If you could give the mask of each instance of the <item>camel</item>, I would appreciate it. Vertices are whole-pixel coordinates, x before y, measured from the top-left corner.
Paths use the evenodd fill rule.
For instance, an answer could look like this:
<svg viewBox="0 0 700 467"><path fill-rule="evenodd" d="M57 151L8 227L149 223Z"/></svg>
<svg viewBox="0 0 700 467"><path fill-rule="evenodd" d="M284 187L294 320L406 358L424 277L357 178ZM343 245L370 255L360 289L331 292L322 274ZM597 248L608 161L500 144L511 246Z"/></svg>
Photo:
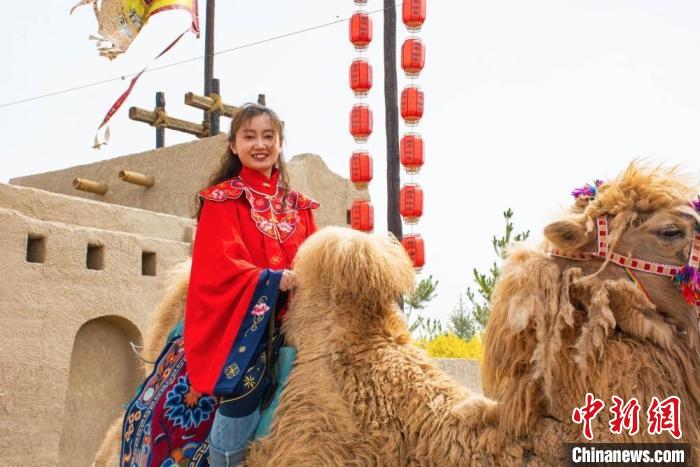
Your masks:
<svg viewBox="0 0 700 467"><path fill-rule="evenodd" d="M656 443L677 441L667 432L650 434L647 429L646 411L655 396L659 401L675 395L680 399L682 443L696 443L695 462L700 462L700 347L695 299L688 303L674 286L672 278L645 272L626 272L625 268L614 263L614 254L671 265L683 265L688 259L694 238L700 237L698 207L689 203L697 192L695 187L675 169L653 168L634 162L617 178L598 187L589 186L589 193L581 193L569 216L545 227L545 244L539 249L516 248L511 251L492 296L492 309L484 341L483 384L485 394L498 401L499 428L515 436L530 432L546 417L561 421L555 435L562 441L583 441L581 427L571 422L574 408L583 406L588 392L606 404L604 408L592 422L593 441L616 443ZM640 406L640 431L633 435L624 429L621 434L612 433L609 424L612 418L613 395L625 401L636 398ZM600 240L607 251L598 257L580 252L596 252ZM607 218L608 230L601 235L596 226ZM695 252L700 248L696 239Z"/></svg>
<svg viewBox="0 0 700 467"><path fill-rule="evenodd" d="M461 464L520 465L538 449L545 457L531 465L548 465L554 462L544 445L537 447L525 437L515 441L501 436L495 425L494 401L474 395L445 375L424 353L410 342L410 335L395 299L414 286L414 269L401 244L392 237L363 233L344 228L327 227L308 239L299 251L295 265L300 281L284 325L288 343L298 349L297 360L286 384L270 435L251 445L246 465L456 465ZM167 333L161 330L182 316L183 295L186 291L186 275L175 283L170 294L154 315L154 326L145 339L144 357L157 355L158 341L164 342ZM118 419L101 448L96 465L106 465L118 444Z"/></svg>
<svg viewBox="0 0 700 467"><path fill-rule="evenodd" d="M648 295L626 278L624 270L602 258L579 261L551 254L574 257L595 247L595 220L604 214L610 217L609 251L622 251L648 260L677 264L686 261L699 215L687 205L695 192L674 170L652 169L634 163L617 179L598 188L595 198L578 199L571 217L545 227L546 243L537 249L515 248L506 262L493 296L492 315L485 338L484 382L486 397L473 395L443 374L412 342L395 300L414 285L413 266L399 243L394 238L333 227L322 228L302 245L294 264L300 283L283 324L288 342L298 349L297 361L288 379L269 435L250 445L247 465L561 465L567 459L561 443L586 441L572 418L572 409L583 405L587 391L606 402L606 407L592 423L596 442L661 442L674 440L667 434L613 435L608 429L610 397L638 398L645 410L652 397L678 396L682 404L683 442L698 442L700 406L700 376L698 323L694 308L685 303L669 278L637 274ZM153 319L161 328L150 332L145 344L156 356L166 337L165 323L174 323L183 316L187 278L184 272Z"/></svg>

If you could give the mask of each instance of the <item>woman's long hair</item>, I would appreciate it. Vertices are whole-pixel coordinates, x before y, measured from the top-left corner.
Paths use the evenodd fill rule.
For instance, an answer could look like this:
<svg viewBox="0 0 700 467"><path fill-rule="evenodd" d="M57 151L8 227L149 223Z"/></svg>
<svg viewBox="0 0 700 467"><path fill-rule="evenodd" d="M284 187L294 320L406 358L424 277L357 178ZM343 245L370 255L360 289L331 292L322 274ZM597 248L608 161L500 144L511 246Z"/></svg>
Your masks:
<svg viewBox="0 0 700 467"><path fill-rule="evenodd" d="M226 150L221 160L219 168L213 173L204 189L230 179L239 175L243 166L238 155L233 153L231 147L231 143L235 141L236 134L243 124L249 121L256 116L266 115L270 118L275 136L279 139L280 146L284 145L284 130L282 122L274 111L266 107L253 103L247 103L240 107L232 120ZM281 151L275 165L279 172L278 183L282 184L284 188L284 198L285 200L289 190L289 180L284 159ZM196 219L199 220L203 205L203 199L199 196L199 192L195 195Z"/></svg>

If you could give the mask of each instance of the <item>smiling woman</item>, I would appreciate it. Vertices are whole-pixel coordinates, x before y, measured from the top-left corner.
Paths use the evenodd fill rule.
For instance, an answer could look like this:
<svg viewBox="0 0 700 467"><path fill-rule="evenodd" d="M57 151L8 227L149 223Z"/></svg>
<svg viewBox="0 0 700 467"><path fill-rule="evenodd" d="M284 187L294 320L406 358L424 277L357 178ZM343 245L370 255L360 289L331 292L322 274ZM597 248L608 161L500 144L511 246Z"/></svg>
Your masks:
<svg viewBox="0 0 700 467"><path fill-rule="evenodd" d="M230 148L233 153L237 155L241 160L242 165L249 167L263 174L269 178L271 174L272 169L277 162L281 151L281 145L278 137L278 133L273 127L273 121L268 114L263 114L250 118L237 132L234 139L230 143Z"/></svg>
<svg viewBox="0 0 700 467"><path fill-rule="evenodd" d="M168 389L158 391L158 398L145 392L162 372L154 371L127 410L126 420L141 409L138 404L164 408L148 420L140 419L138 428L130 421L125 427L122 453L149 453L147 465L159 465L179 451L185 452L192 466L198 465L208 448L211 466L236 465L243 461L246 445L253 435L260 419L260 409L275 391L276 384L271 367L284 340L279 321L285 314L287 292L296 287L296 276L290 269L299 245L317 229L312 212L319 204L289 187L282 153L283 129L280 120L272 110L256 104L248 104L241 107L232 122L228 145L219 169L210 180L210 186L198 193L199 210L183 329L182 321L174 330L155 368L170 365ZM157 440L163 437L132 437L129 432L154 434L161 426L172 426L165 435L167 443Z"/></svg>

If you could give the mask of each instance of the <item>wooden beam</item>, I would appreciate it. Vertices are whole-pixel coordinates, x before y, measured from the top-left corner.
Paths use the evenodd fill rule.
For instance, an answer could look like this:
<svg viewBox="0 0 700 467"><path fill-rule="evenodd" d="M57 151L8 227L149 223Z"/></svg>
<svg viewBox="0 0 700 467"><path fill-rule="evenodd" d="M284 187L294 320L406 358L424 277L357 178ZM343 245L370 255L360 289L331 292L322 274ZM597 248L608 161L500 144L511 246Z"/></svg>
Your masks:
<svg viewBox="0 0 700 467"><path fill-rule="evenodd" d="M184 103L188 105L204 110L208 110L214 105L214 101L211 97L197 95L191 92L185 93ZM238 107L233 106L225 104L223 104L221 115L231 118L233 118L238 111Z"/></svg>
<svg viewBox="0 0 700 467"><path fill-rule="evenodd" d="M183 132L194 135L201 138L209 136L209 129L203 125L171 117L167 117L167 121L163 126L169 129ZM153 125L157 120L157 112L134 107L129 108L129 119L147 123Z"/></svg>
<svg viewBox="0 0 700 467"><path fill-rule="evenodd" d="M154 177L131 171L121 170L118 174L119 178L123 181L134 184L149 188L154 185L155 181Z"/></svg>
<svg viewBox="0 0 700 467"><path fill-rule="evenodd" d="M82 178L74 178L72 183L74 188L77 190L88 192L100 195L104 195L108 190L108 186L104 183Z"/></svg>

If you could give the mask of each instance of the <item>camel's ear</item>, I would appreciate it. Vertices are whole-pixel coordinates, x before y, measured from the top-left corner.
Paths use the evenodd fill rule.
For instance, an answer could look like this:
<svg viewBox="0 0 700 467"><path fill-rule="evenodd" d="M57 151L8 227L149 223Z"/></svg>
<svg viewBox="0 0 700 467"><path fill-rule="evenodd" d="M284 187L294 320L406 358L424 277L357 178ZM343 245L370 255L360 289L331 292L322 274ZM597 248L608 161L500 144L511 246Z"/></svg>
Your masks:
<svg viewBox="0 0 700 467"><path fill-rule="evenodd" d="M545 227L544 232L545 237L558 248L564 250L579 250L589 242L589 238L585 226L580 223L570 220L553 222Z"/></svg>

